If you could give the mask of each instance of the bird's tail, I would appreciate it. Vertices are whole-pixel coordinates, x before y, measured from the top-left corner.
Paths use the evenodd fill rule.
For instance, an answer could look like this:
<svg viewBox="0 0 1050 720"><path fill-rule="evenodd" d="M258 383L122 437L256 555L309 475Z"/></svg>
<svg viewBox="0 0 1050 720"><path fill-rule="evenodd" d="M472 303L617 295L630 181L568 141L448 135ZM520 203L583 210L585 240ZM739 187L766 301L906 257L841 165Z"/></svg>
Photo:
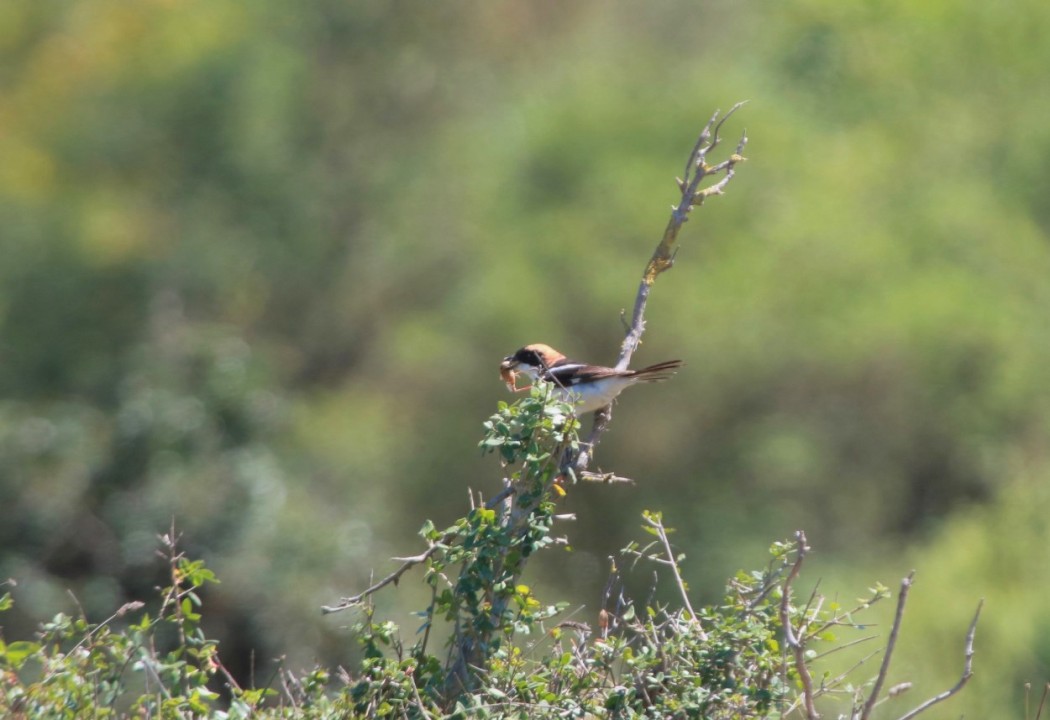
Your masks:
<svg viewBox="0 0 1050 720"><path fill-rule="evenodd" d="M683 361L679 360L671 360L662 362L640 369L632 371L631 377L637 381L644 382L653 382L665 380L669 378L683 365Z"/></svg>

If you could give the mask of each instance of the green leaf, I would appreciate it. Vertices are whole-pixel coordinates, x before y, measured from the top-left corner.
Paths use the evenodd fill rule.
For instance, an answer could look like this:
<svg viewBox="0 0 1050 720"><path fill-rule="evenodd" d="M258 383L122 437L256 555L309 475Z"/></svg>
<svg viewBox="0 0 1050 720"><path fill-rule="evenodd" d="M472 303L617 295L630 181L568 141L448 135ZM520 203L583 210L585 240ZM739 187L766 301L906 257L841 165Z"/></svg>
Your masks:
<svg viewBox="0 0 1050 720"><path fill-rule="evenodd" d="M28 641L16 641L6 645L0 654L7 663L14 669L19 669L29 657L33 656L41 650L41 645L37 643Z"/></svg>
<svg viewBox="0 0 1050 720"><path fill-rule="evenodd" d="M438 535L434 524L431 520L427 519L420 530L419 535L425 539L430 540L437 539Z"/></svg>
<svg viewBox="0 0 1050 720"><path fill-rule="evenodd" d="M187 620L196 621L200 619L200 614L193 612L193 603L189 597L183 599L180 606L183 615Z"/></svg>

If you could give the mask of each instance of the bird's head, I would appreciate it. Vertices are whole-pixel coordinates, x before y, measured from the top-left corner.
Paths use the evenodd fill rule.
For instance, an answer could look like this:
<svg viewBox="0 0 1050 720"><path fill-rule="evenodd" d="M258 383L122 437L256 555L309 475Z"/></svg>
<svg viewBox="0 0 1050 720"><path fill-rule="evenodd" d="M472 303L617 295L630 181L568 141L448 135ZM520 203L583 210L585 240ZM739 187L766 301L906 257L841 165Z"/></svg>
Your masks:
<svg viewBox="0 0 1050 720"><path fill-rule="evenodd" d="M509 372L521 372L527 374L533 381L537 380L544 370L551 367L559 361L566 359L563 354L545 344L538 343L524 346L511 355L504 358L500 365L501 373L505 374Z"/></svg>

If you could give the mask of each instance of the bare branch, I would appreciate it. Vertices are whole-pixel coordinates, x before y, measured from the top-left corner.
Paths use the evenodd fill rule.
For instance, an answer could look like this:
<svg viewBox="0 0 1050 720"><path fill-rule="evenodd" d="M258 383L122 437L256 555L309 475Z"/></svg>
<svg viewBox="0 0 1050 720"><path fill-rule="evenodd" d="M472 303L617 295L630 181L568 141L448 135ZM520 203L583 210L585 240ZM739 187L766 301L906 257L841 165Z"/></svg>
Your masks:
<svg viewBox="0 0 1050 720"><path fill-rule="evenodd" d="M632 485L636 484L633 479L616 475L611 472L582 472L578 478L582 481L605 484L628 484Z"/></svg>
<svg viewBox="0 0 1050 720"><path fill-rule="evenodd" d="M908 594L912 585L915 572L913 569L901 582L895 616L879 672L869 696L862 709L860 720L868 720L871 713L877 701L887 675L901 625Z"/></svg>
<svg viewBox="0 0 1050 720"><path fill-rule="evenodd" d="M321 606L322 614L329 614L341 611L359 605L362 601L389 584L396 584L404 573L413 567L426 561L440 548L442 544L434 544L424 552L416 556L401 558L392 558L403 563L399 568L382 579L356 595L344 598L335 606Z"/></svg>
<svg viewBox="0 0 1050 720"><path fill-rule="evenodd" d="M782 594L780 610L781 621L785 634L786 643L792 650L795 661L795 666L803 686L803 699L807 720L816 720L820 717L815 708L813 685L806 661L804 644L796 635L791 624L789 606L791 585L798 575L805 556L809 548L804 531L796 531L797 557L782 585Z"/></svg>
<svg viewBox="0 0 1050 720"><path fill-rule="evenodd" d="M647 524L655 530L664 550L668 560L668 564L671 569L684 605L690 616L691 620L699 626L699 618L693 609L682 577L679 570L677 560L662 522L648 514L643 517ZM707 640L706 633L700 628L699 635L702 640Z"/></svg>
<svg viewBox="0 0 1050 720"><path fill-rule="evenodd" d="M814 698L833 694L844 679L861 667L880 652L877 648L861 658L848 668L836 676L822 679L819 688L814 689ZM786 711L782 713L782 717L790 717L797 707L804 703L804 697L795 699ZM848 644L844 647L852 646L877 636L873 636ZM810 657L810 662L817 660L820 656ZM823 655L825 656L834 651L834 649Z"/></svg>
<svg viewBox="0 0 1050 720"><path fill-rule="evenodd" d="M611 418L612 412L612 406L599 409L595 412L591 431L586 442L580 443L580 449L573 462L571 454L567 456L566 461L572 464L577 474L582 475L586 471L595 449Z"/></svg>
<svg viewBox="0 0 1050 720"><path fill-rule="evenodd" d="M1038 720L1043 717L1043 708L1047 700L1047 692L1050 691L1050 682L1043 685L1043 697L1039 698L1039 705L1038 710L1035 711L1035 720ZM1026 707L1025 713L1025 717L1028 718L1028 712Z"/></svg>
<svg viewBox="0 0 1050 720"><path fill-rule="evenodd" d="M846 678L868 662L872 658L879 654L880 650L876 649L862 657L852 665L838 675L826 682L826 686L829 690L839 685Z"/></svg>
<svg viewBox="0 0 1050 720"><path fill-rule="evenodd" d="M1050 690L1050 682L1044 684L1044 687L1040 702L1036 713L1035 720L1040 720L1043 709L1044 708L1048 693ZM1026 709L1026 719L1027 717L1027 707ZM1027 697L1026 702L1027 704Z"/></svg>
<svg viewBox="0 0 1050 720"><path fill-rule="evenodd" d="M979 603L967 634L965 648L965 659L963 672L958 682L951 688L931 698L906 714L900 717L899 720L910 720L934 705L950 697L960 691L972 677L972 664L974 653L973 645L977 626L983 604L983 598ZM1040 712L1043 707L1040 703Z"/></svg>
<svg viewBox="0 0 1050 720"><path fill-rule="evenodd" d="M877 639L879 635L868 635L833 647L821 653L818 653L812 656L811 662L823 659L833 654L846 649Z"/></svg>
<svg viewBox="0 0 1050 720"><path fill-rule="evenodd" d="M426 562L435 552L445 546L454 539L456 533L450 532L445 535L437 542L433 544L424 552L414 556L406 557L396 557L392 559L403 563L400 567L382 579L376 582L358 594L343 598L338 605L321 607L323 615L339 612L360 605L362 601L388 585L397 583L405 572L419 564ZM516 491L509 485L485 503L486 509L493 509Z"/></svg>
<svg viewBox="0 0 1050 720"><path fill-rule="evenodd" d="M682 178L676 179L681 195L678 205L672 207L672 212L662 237L644 270L629 324L621 311L621 321L625 327L625 336L615 368L622 370L627 369L645 331L645 311L651 288L657 276L673 266L677 250L677 237L692 208L701 205L708 195L721 195L734 175L736 164L745 160L742 154L747 142L746 133L742 135L735 152L727 159L713 166L706 163L707 154L719 146L721 127L745 102L738 102L719 120L720 112L716 111L705 125L689 155ZM565 458L578 474L586 470L596 447L611 418L611 408L597 411L587 443L581 443L581 449L575 458ZM703 180L722 174L721 180L706 188L701 188Z"/></svg>
<svg viewBox="0 0 1050 720"><path fill-rule="evenodd" d="M416 680L414 678L408 681L413 693L414 705L425 720L430 720L436 716L428 710L420 695Z"/></svg>

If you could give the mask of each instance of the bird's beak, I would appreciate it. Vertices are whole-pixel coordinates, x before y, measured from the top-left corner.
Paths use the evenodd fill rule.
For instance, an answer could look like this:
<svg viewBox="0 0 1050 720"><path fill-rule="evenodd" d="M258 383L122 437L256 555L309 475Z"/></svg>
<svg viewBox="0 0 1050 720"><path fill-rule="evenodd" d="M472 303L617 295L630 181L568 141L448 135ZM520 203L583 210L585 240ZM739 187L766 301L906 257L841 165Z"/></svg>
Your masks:
<svg viewBox="0 0 1050 720"><path fill-rule="evenodd" d="M512 370L517 367L520 363L515 360L513 356L508 356L503 359L500 365L500 370Z"/></svg>

